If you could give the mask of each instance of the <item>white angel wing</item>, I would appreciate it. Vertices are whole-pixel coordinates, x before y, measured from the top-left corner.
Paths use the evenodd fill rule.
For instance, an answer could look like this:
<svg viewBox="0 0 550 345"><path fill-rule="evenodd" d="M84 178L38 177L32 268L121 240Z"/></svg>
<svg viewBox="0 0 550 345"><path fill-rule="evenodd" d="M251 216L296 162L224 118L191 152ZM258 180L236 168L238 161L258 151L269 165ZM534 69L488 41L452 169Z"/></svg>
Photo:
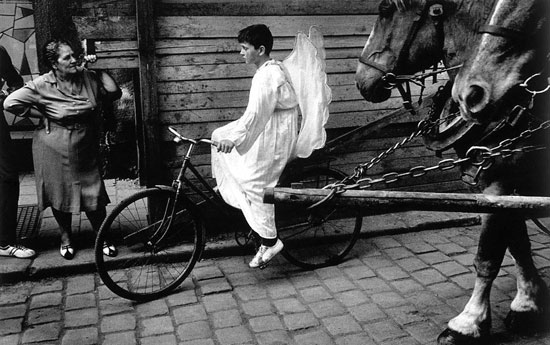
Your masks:
<svg viewBox="0 0 550 345"><path fill-rule="evenodd" d="M311 27L308 36L301 32L297 34L294 48L290 55L282 61L286 69L297 96L302 116L300 129L293 157L305 158L310 156L314 149L322 148L326 141L325 125L329 117L328 106L332 99L331 90L327 83L324 43L322 34L315 28Z"/></svg>

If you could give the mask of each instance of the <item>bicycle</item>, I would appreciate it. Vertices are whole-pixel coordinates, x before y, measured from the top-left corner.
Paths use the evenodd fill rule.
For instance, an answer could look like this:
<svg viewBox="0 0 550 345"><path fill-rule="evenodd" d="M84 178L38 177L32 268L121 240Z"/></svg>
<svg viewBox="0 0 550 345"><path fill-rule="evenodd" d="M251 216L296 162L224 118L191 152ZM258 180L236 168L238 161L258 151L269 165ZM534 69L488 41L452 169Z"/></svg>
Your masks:
<svg viewBox="0 0 550 345"><path fill-rule="evenodd" d="M229 206L200 173L190 160L197 145L216 145L211 140L203 138L193 139L184 137L173 128L169 127L175 142L189 144L178 174L171 186L161 185L142 190L120 202L106 217L97 235L95 246L95 255L97 271L105 285L116 294L124 298L141 301L162 297L172 291L188 277L197 261L201 259L206 240L206 225L214 212L225 217L233 217L240 211ZM309 210L305 207L276 205L276 222L279 236L286 246L281 254L290 262L304 269L313 269L336 264L342 261L358 240L362 224L362 218L358 211L347 209L343 211L330 206L322 206ZM304 188L322 188L345 177L344 173L324 167L315 167L297 172L284 172L278 185L285 186L298 185ZM118 253L117 257L104 257L102 247L106 239L117 247ZM240 240L238 231L234 232L237 243L244 245L250 241L254 233L251 229L243 236L244 241Z"/></svg>

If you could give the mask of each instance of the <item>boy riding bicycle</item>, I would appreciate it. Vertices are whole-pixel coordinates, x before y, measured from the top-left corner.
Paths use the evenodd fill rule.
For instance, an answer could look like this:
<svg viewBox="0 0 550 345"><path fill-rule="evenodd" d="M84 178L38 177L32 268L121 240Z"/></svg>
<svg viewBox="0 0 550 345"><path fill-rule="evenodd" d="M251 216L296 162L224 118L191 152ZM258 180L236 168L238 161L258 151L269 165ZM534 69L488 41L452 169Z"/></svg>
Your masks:
<svg viewBox="0 0 550 345"><path fill-rule="evenodd" d="M252 80L248 105L242 117L214 131L211 138L219 143L212 151L212 172L217 181L218 188L225 201L232 206L241 209L249 225L261 238L261 247L248 265L253 268L263 266L283 249L283 243L277 236L274 204L263 204L263 192L265 188L275 186L294 150L298 134L298 99L281 63L270 58L273 42L273 37L268 27L262 24L256 24L239 31L238 40L241 46L240 54L244 57L246 63L253 64L258 68Z"/></svg>

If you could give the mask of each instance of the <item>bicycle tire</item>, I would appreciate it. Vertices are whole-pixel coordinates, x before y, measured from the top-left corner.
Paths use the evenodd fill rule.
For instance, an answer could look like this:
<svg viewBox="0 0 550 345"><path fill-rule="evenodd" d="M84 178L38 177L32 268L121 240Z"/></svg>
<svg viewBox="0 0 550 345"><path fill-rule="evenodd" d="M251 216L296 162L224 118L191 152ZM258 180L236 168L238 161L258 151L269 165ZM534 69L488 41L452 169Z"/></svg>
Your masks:
<svg viewBox="0 0 550 345"><path fill-rule="evenodd" d="M164 211L175 199L175 191L168 188L151 188L140 191L125 199L110 212L104 221L96 237L95 250L96 267L100 277L106 286L114 293L124 298L137 301L151 300L167 295L185 280L201 256L204 245L204 228L198 213L192 203L185 196L180 196L176 206L176 214L169 226L164 225L165 232L159 230L164 219L172 219L169 215L164 217ZM103 256L103 244L106 240L115 245L119 254L115 257Z"/></svg>
<svg viewBox="0 0 550 345"><path fill-rule="evenodd" d="M304 269L313 269L339 264L351 250L359 238L362 225L362 217L357 210L346 208L344 215L343 210L332 206L320 206L308 211L307 206L295 205L275 204L278 235L285 245L282 253L288 261ZM315 167L289 177L278 186L287 187L296 182L301 183L301 188L321 188L331 183L342 180L346 175L338 171L321 167Z"/></svg>

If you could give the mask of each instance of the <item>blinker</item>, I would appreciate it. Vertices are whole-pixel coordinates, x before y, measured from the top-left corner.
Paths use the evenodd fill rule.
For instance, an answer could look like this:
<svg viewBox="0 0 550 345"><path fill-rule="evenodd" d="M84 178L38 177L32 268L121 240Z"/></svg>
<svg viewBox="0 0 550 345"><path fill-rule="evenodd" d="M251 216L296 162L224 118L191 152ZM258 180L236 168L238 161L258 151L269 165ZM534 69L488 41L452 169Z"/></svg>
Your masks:
<svg viewBox="0 0 550 345"><path fill-rule="evenodd" d="M429 9L429 13L430 17L434 18L439 17L443 15L443 8L442 4L432 4Z"/></svg>

